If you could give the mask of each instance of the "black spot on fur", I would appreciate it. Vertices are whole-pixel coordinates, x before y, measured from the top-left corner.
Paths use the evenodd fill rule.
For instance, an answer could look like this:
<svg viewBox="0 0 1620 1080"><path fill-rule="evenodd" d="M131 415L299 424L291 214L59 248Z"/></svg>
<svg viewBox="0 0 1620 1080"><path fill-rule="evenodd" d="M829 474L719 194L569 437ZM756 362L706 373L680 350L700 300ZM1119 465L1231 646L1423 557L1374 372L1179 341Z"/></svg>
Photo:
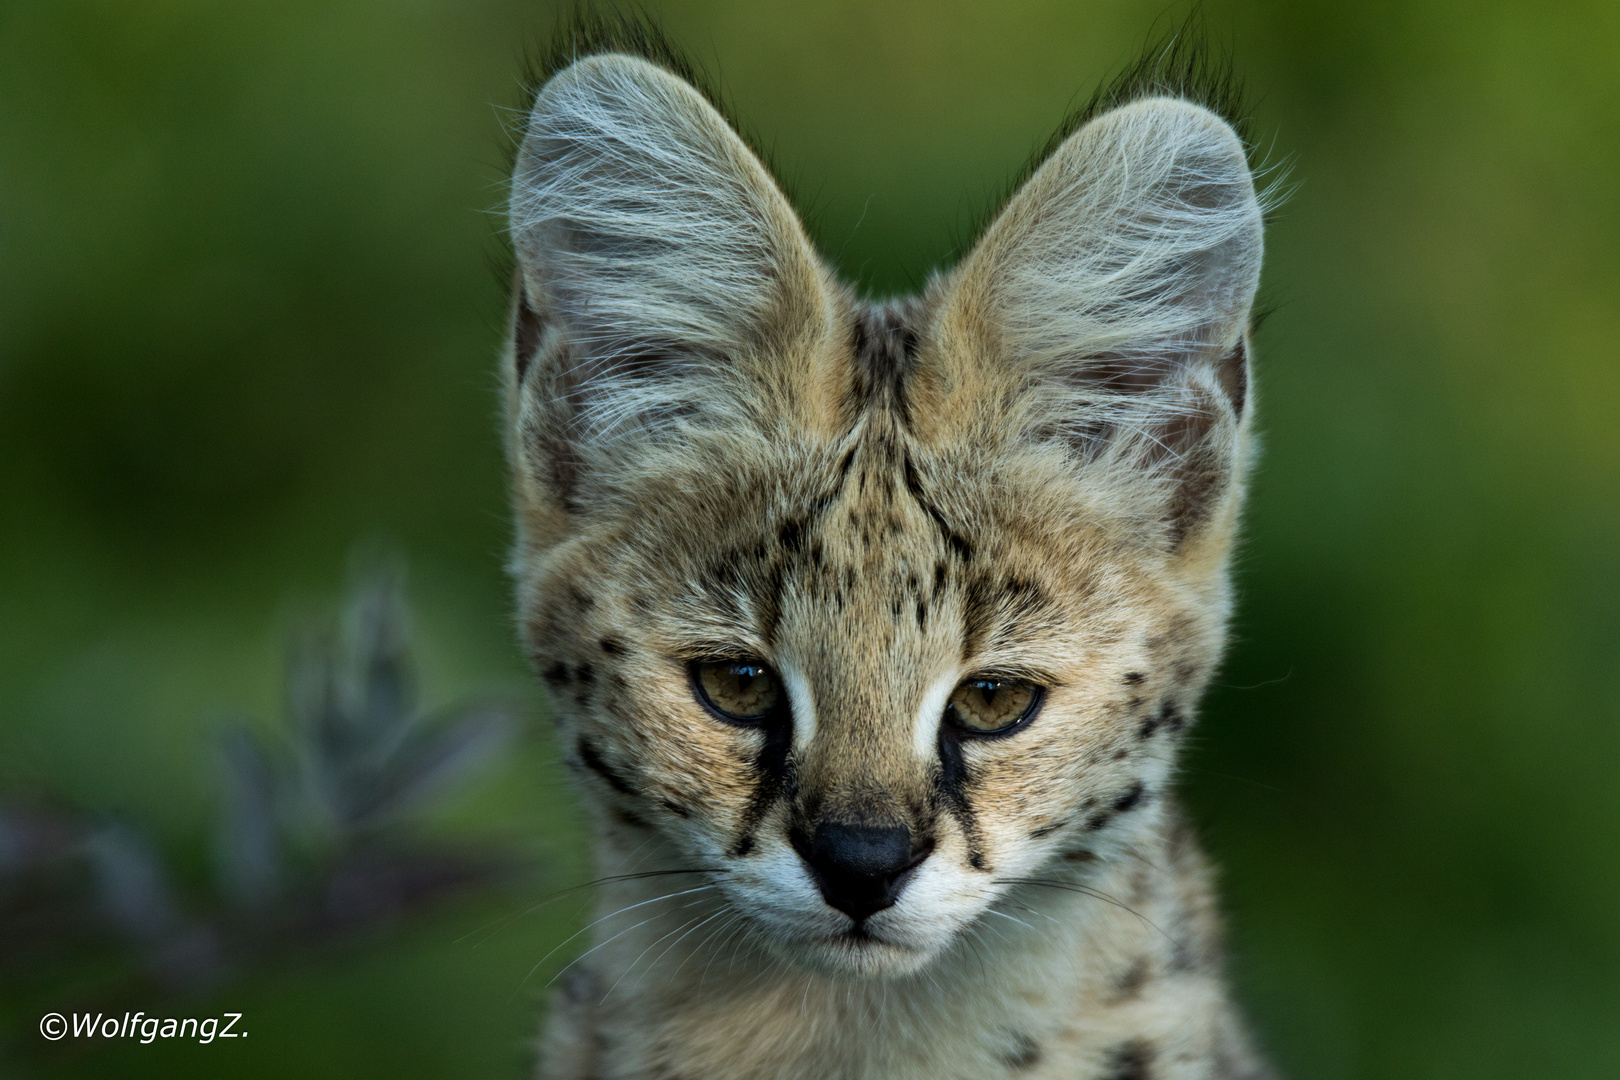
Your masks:
<svg viewBox="0 0 1620 1080"><path fill-rule="evenodd" d="M690 817L691 811L686 807L681 805L670 799L666 798L661 800L661 803L666 809L680 817L685 818Z"/></svg>
<svg viewBox="0 0 1620 1080"><path fill-rule="evenodd" d="M751 833L742 837L735 843L730 852L732 857L745 857L755 851L755 838Z"/></svg>
<svg viewBox="0 0 1620 1080"><path fill-rule="evenodd" d="M1185 718L1173 702L1165 702L1157 715L1144 718L1138 728L1137 735L1140 740L1149 739L1161 728L1173 734L1181 731L1185 726Z"/></svg>
<svg viewBox="0 0 1620 1080"><path fill-rule="evenodd" d="M593 608L596 599L588 593L577 587L571 590L571 598L577 610L583 612Z"/></svg>
<svg viewBox="0 0 1620 1080"><path fill-rule="evenodd" d="M576 667L574 675L575 679L583 685L588 686L594 684L595 678L595 673L593 665L586 663L582 663Z"/></svg>
<svg viewBox="0 0 1620 1080"><path fill-rule="evenodd" d="M587 739L582 737L578 740L577 749L578 757L582 764L603 778L614 791L627 796L635 797L640 794L635 787L619 773L605 762L595 745Z"/></svg>
<svg viewBox="0 0 1620 1080"><path fill-rule="evenodd" d="M923 630L926 628L927 614L927 606L924 601L918 600L915 606L915 614L917 625L919 630Z"/></svg>
<svg viewBox="0 0 1620 1080"><path fill-rule="evenodd" d="M1139 780L1112 802L1112 810L1116 813L1125 813L1135 808L1142 803L1147 787Z"/></svg>
<svg viewBox="0 0 1620 1080"><path fill-rule="evenodd" d="M1112 1003L1117 1003L1137 997L1146 983L1151 971L1151 962L1146 956L1138 959L1114 980Z"/></svg>
<svg viewBox="0 0 1620 1080"><path fill-rule="evenodd" d="M803 536L803 524L796 520L791 520L782 525L778 533L779 542L786 550L792 553L797 553L801 548Z"/></svg>
<svg viewBox="0 0 1620 1080"><path fill-rule="evenodd" d="M1014 1071L1022 1071L1030 1069L1040 1062L1043 1055L1040 1045L1027 1034L1019 1032L1013 1034L1007 1047L998 1054L1003 1064Z"/></svg>
<svg viewBox="0 0 1620 1080"><path fill-rule="evenodd" d="M1145 675L1140 672L1130 672L1125 675L1123 680L1126 685L1140 685L1145 679Z"/></svg>
<svg viewBox="0 0 1620 1080"><path fill-rule="evenodd" d="M1155 1056L1152 1046L1144 1040L1134 1039L1120 1044L1111 1050L1107 1057L1107 1071L1104 1075L1105 1080L1151 1080L1151 1065Z"/></svg>
<svg viewBox="0 0 1620 1080"><path fill-rule="evenodd" d="M549 666L543 674L544 680L554 688L559 688L567 684L570 680L570 675L567 666L563 662L559 661Z"/></svg>
<svg viewBox="0 0 1620 1080"><path fill-rule="evenodd" d="M624 649L621 643L615 639L606 637L599 640L599 646L601 650L609 655L618 656L624 654Z"/></svg>
<svg viewBox="0 0 1620 1080"><path fill-rule="evenodd" d="M1039 839L1058 831L1066 826L1069 822L1065 819L1036 829L1032 831L1029 835L1031 839Z"/></svg>

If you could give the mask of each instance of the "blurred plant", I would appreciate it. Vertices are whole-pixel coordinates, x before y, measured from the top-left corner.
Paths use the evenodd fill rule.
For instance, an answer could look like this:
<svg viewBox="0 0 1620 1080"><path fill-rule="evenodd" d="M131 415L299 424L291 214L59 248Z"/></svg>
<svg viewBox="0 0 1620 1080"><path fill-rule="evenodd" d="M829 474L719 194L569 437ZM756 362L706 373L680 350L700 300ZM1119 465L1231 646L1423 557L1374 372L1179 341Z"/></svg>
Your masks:
<svg viewBox="0 0 1620 1080"><path fill-rule="evenodd" d="M258 959L375 929L430 907L444 899L511 879L522 867L515 855L465 841L430 840L419 827L424 814L512 741L520 711L510 704L477 703L433 715L417 707L400 570L385 565L360 578L346 605L341 632L307 633L290 650L287 685L289 729L274 740L237 720L221 736L222 810L216 836L214 888L188 906L158 850L138 826L60 810L0 804L0 974L53 956L111 948L134 960L136 981L175 991L209 988L238 975Z"/></svg>

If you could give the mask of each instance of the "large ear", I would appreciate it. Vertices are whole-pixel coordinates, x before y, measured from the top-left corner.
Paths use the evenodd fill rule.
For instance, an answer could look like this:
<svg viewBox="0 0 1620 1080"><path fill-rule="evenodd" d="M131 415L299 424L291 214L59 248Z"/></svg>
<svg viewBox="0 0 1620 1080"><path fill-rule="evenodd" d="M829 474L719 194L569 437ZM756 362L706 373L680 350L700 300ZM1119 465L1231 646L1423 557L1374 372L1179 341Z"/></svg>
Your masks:
<svg viewBox="0 0 1620 1080"><path fill-rule="evenodd" d="M956 347L938 351L936 385L948 397L1017 403L996 419L1036 442L1058 445L1107 485L1164 524L1166 541L1177 546L1234 501L1245 454L1248 404L1247 334L1262 256L1262 211L1241 140L1214 112L1180 99L1159 97L1135 101L1094 118L1065 140L1007 206L947 285L938 332Z"/></svg>
<svg viewBox="0 0 1620 1080"><path fill-rule="evenodd" d="M646 59L610 53L580 59L549 79L529 114L512 184L509 225L518 263L509 381L519 493L530 511L578 510L590 503L590 488L613 485L612 470L674 429L787 421L782 409L805 407L794 385L814 385L833 317L829 282L787 201L760 162L710 103L690 85Z"/></svg>

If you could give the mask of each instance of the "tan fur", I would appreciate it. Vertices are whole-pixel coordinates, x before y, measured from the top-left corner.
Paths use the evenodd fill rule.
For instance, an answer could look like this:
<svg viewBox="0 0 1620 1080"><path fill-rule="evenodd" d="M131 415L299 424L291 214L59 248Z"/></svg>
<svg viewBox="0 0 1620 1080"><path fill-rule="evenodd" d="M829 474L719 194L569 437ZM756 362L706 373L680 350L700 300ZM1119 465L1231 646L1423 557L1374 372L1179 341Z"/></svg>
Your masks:
<svg viewBox="0 0 1620 1080"><path fill-rule="evenodd" d="M561 979L539 1071L553 1080L1032 1077L1141 1079L1262 1076L1223 981L1210 871L1175 812L1171 784L1177 745L1221 651L1229 606L1226 571L1248 446L1247 323L1259 258L1259 207L1239 142L1215 115L1179 100L1138 100L1085 125L1036 174L961 266L906 303L865 306L824 267L765 170L702 97L652 63L614 54L580 60L541 91L514 181L513 235L520 262L507 364L520 636L552 695L554 714L592 822L603 885L587 952ZM899 823L935 845L895 904L868 919L870 939L849 938L850 919L822 901L787 836L829 818ZM779 670L793 695L793 731L778 760L764 731L720 722L695 701L684 664L717 656L756 656ZM1026 730L948 750L938 727L944 692L983 670L1037 681L1047 697Z"/></svg>

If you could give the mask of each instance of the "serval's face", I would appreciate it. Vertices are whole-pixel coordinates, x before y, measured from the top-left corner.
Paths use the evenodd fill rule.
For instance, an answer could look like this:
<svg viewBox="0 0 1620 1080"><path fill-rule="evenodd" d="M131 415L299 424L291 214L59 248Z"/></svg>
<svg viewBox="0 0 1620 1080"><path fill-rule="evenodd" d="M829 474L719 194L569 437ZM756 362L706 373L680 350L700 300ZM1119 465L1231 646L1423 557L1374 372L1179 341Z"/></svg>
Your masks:
<svg viewBox="0 0 1620 1080"><path fill-rule="evenodd" d="M1223 122L1189 104L1155 98L1108 112L1075 133L1012 202L963 265L913 302L864 308L830 277L760 164L694 90L646 61L606 55L581 61L552 79L537 100L515 180L512 227L520 261L509 377L519 538L516 560L522 630L601 828L628 848L658 844L712 881L740 921L780 953L821 971L872 973L914 971L985 913L1016 879L1064 873L1071 882L1121 854L1154 821L1180 735L1220 649L1227 604L1224 571L1246 445L1246 322L1259 260L1259 212L1242 149Z"/></svg>

